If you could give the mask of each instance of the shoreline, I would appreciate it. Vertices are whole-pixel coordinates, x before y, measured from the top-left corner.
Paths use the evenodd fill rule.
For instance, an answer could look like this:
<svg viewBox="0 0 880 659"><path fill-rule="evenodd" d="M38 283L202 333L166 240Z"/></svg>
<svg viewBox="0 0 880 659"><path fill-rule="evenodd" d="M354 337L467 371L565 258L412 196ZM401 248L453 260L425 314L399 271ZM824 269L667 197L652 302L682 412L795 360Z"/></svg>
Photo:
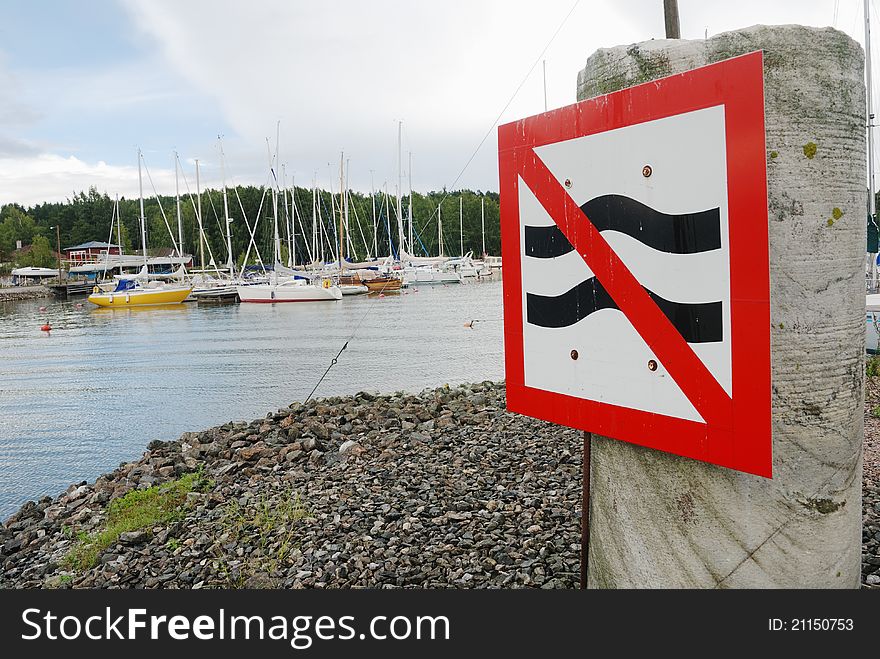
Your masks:
<svg viewBox="0 0 880 659"><path fill-rule="evenodd" d="M63 494L26 503L0 527L0 587L7 588L326 588L438 588L504 587L577 588L579 580L581 455L581 432L506 412L503 383L485 382L426 390L418 394L361 394L296 403L248 423L227 423L168 442L151 441L142 457L94 480L71 485ZM880 378L868 378L865 406L865 466L863 494L862 588L880 588L880 412ZM163 490L176 491L176 509L170 517L121 534L97 549L87 543L104 531L113 515L111 504ZM81 557L88 548L95 566L72 566L70 556Z"/></svg>
<svg viewBox="0 0 880 659"><path fill-rule="evenodd" d="M88 483L77 483L60 496L27 503L0 528L0 587L293 588L320 587L576 587L579 579L580 515L572 503L580 500L580 433L504 411L504 384L486 382L406 394L376 395L368 392L295 404L248 423L224 424L204 431L185 433L173 442L152 441L142 457ZM97 536L107 524L109 504L136 490L176 483L198 469L206 487L187 492L174 519L124 534L97 554L95 567L72 569L68 562L85 538Z"/></svg>
<svg viewBox="0 0 880 659"><path fill-rule="evenodd" d="M46 286L39 285L37 286L16 287L0 288L0 302L17 301L24 300L37 299L47 297L51 297L52 293Z"/></svg>

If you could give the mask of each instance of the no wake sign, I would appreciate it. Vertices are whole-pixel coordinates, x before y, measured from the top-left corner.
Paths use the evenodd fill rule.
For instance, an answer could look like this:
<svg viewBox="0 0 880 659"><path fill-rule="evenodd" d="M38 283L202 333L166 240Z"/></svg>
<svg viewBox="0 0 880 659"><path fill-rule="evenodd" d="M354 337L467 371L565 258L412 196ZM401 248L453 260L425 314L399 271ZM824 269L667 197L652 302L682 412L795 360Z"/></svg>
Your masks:
<svg viewBox="0 0 880 659"><path fill-rule="evenodd" d="M772 472L769 267L762 54L756 52L589 100L499 127L499 146L507 398L511 411L770 478Z"/></svg>

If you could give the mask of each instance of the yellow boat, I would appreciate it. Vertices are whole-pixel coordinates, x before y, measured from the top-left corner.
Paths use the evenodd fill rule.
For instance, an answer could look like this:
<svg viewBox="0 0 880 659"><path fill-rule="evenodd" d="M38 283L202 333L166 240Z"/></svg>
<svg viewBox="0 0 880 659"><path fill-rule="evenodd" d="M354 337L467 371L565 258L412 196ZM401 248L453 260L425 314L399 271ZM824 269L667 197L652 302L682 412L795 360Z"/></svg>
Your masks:
<svg viewBox="0 0 880 659"><path fill-rule="evenodd" d="M98 288L88 297L88 301L96 305L103 307L123 308L128 307L162 305L180 303L190 294L192 287L163 287L145 288L137 287L109 292L103 292Z"/></svg>

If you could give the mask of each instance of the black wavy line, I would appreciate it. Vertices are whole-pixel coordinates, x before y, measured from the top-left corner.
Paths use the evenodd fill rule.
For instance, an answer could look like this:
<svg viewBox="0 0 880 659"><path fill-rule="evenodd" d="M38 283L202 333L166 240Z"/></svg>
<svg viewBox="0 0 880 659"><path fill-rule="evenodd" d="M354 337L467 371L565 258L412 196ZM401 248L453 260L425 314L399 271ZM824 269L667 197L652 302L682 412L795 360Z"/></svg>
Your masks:
<svg viewBox="0 0 880 659"><path fill-rule="evenodd" d="M720 209L716 208L694 213L672 215L659 212L644 204L626 196L610 194L595 198L582 205L581 209L599 231L612 230L624 233L658 251L679 254L685 254L709 251L721 248ZM537 258L553 258L568 253L574 249L557 225L542 227L525 226L525 255Z"/></svg>
<svg viewBox="0 0 880 659"><path fill-rule="evenodd" d="M591 277L563 294L556 296L546 296L526 293L527 323L548 328L558 328L571 326L600 309L618 309L617 305L596 277ZM681 335L687 343L719 342L723 340L722 302L688 304L669 301L645 288L652 299Z"/></svg>

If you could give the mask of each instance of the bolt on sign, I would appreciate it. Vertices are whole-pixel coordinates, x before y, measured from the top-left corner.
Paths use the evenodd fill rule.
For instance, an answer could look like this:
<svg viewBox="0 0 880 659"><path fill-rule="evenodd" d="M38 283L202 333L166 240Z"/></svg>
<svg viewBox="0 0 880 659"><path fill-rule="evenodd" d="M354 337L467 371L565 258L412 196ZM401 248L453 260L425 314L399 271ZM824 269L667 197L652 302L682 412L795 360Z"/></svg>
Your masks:
<svg viewBox="0 0 880 659"><path fill-rule="evenodd" d="M598 434L762 476L772 476L769 265L762 53L756 52L598 97L501 126L498 133L500 178L507 399L509 410Z"/></svg>

